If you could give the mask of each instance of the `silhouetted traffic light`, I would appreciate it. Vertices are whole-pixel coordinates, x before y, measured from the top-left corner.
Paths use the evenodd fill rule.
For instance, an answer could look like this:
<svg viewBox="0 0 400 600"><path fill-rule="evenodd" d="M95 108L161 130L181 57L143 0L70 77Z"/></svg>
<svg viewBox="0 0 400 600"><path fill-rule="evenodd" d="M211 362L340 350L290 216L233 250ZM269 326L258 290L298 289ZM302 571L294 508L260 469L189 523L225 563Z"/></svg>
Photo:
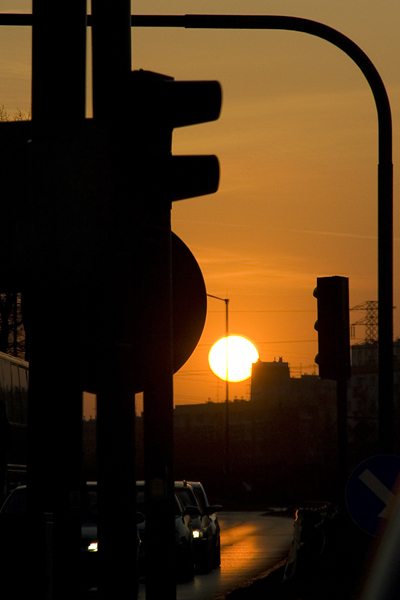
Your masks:
<svg viewBox="0 0 400 600"><path fill-rule="evenodd" d="M216 156L171 156L172 134L174 128L197 124L215 120L219 117L222 97L220 84L216 81L176 81L171 77L147 71L132 71L131 77L130 96L132 100L132 121L135 147L134 151L135 159L136 185L140 182L145 192L162 200L174 201L216 192L219 184L219 164Z"/></svg>
<svg viewBox="0 0 400 600"><path fill-rule="evenodd" d="M314 327L318 332L318 354L315 360L319 367L319 376L324 379L330 379L337 380L342 377L348 377L350 373L350 354L349 321L348 279L344 277L335 276L329 277L317 278L317 286L314 291L314 295L317 299L318 305L318 319Z"/></svg>
<svg viewBox="0 0 400 600"><path fill-rule="evenodd" d="M172 154L172 135L175 128L216 120L220 114L222 94L220 84L216 81L175 81L172 77L148 71L140 70L131 72L127 90L130 111L127 117L126 127L132 140L123 158L131 179L132 201L124 210L133 212L136 225L134 234L137 238L136 267L140 296L137 302L142 303L139 312L141 316L136 332L138 389L143 389L138 380L144 381L155 360L162 360L162 353L156 351L155 339L160 338L160 330L155 324L161 312L165 309L164 298L169 284L166 279L162 285L160 280L168 272L167 256L171 248L171 235L170 214L173 201L217 192L219 182L219 162L215 155L176 156ZM184 302L190 303L190 278L187 273L182 282L179 269L172 268L172 281L176 304L176 290L179 289ZM183 311L177 314L174 307L173 329L174 359L182 353L183 347L176 334L180 327ZM165 326L165 320L157 326ZM198 268L194 263L193 269Z"/></svg>

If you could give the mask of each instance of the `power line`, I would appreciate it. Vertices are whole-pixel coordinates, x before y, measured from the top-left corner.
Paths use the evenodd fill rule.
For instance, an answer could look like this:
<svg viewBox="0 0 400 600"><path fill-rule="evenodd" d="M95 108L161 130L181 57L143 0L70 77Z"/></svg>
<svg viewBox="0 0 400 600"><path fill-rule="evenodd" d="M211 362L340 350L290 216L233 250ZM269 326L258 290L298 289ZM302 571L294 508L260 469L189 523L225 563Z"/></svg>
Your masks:
<svg viewBox="0 0 400 600"><path fill-rule="evenodd" d="M303 313L307 312L316 313L316 311L311 309L299 309L293 310L287 309L289 310L283 309L273 309L269 310L231 310L228 312L233 313ZM220 310L209 310L206 312L211 313L221 313L225 311Z"/></svg>
<svg viewBox="0 0 400 600"><path fill-rule="evenodd" d="M318 340L316 339L312 339L308 340L286 340L260 341L256 341L253 343L258 344L282 344L291 343L289 344L296 343L314 343ZM202 343L197 345L196 348L206 347L210 347L213 345L213 341L209 343Z"/></svg>

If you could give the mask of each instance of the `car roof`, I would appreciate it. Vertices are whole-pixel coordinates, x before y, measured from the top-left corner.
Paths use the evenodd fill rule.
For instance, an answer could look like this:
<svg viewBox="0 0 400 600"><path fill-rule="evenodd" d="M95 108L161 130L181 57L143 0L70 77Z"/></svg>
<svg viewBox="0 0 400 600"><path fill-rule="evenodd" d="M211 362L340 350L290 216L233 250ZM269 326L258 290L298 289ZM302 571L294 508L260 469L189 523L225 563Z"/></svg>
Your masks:
<svg viewBox="0 0 400 600"><path fill-rule="evenodd" d="M191 484L187 481L185 480L181 480L183 481L175 481L174 484L176 488L178 488L182 487L192 489L192 488Z"/></svg>

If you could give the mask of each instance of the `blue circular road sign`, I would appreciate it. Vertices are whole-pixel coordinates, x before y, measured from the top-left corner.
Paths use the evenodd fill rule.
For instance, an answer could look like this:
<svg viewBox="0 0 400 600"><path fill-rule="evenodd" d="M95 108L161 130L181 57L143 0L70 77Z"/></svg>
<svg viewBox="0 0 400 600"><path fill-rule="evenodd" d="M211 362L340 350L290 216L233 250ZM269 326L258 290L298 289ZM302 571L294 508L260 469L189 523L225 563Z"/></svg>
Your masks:
<svg viewBox="0 0 400 600"><path fill-rule="evenodd" d="M355 523L366 532L372 535L377 533L383 518L388 518L389 506L394 497L396 486L400 473L400 457L392 455L378 455L367 459L358 465L349 478L346 489L346 501L348 510Z"/></svg>

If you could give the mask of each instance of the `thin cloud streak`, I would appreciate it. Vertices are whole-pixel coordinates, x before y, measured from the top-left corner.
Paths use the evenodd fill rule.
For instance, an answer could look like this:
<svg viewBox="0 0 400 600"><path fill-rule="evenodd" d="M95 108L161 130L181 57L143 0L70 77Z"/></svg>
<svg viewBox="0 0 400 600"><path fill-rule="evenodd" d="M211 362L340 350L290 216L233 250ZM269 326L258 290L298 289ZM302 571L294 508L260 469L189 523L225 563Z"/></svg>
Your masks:
<svg viewBox="0 0 400 600"><path fill-rule="evenodd" d="M280 231L288 231L294 233L299 233L317 235L322 235L338 237L357 238L362 239L366 239L377 240L377 236L370 236L358 234L339 232L334 232L314 230L291 229L279 228L275 228L275 230Z"/></svg>
<svg viewBox="0 0 400 600"><path fill-rule="evenodd" d="M376 241L377 239L377 235L374 236L370 235L364 235L351 233L339 232L334 232L314 230L293 229L289 228L273 228L274 230L279 231L284 231L293 233L297 233L317 235L323 235L337 237L341 237L363 239L370 239ZM397 242L400 241L400 238L393 237L393 240Z"/></svg>
<svg viewBox="0 0 400 600"><path fill-rule="evenodd" d="M214 226L221 227L221 226L241 228L251 228L253 227L249 225L245 225L242 223L232 223L209 221L199 221L187 220L175 219L174 222L176 223L180 223L194 225L199 225Z"/></svg>
<svg viewBox="0 0 400 600"><path fill-rule="evenodd" d="M269 229L273 231L278 231L303 234L348 238L377 240L377 235L365 235L353 233L339 232L334 232L315 230L309 230L290 228L278 228L274 227ZM222 222L206 221L178 220L174 222L195 225L201 225L221 227L222 226L247 229L258 229L258 227L241 223L232 223ZM393 242L399 242L400 238L394 237Z"/></svg>

